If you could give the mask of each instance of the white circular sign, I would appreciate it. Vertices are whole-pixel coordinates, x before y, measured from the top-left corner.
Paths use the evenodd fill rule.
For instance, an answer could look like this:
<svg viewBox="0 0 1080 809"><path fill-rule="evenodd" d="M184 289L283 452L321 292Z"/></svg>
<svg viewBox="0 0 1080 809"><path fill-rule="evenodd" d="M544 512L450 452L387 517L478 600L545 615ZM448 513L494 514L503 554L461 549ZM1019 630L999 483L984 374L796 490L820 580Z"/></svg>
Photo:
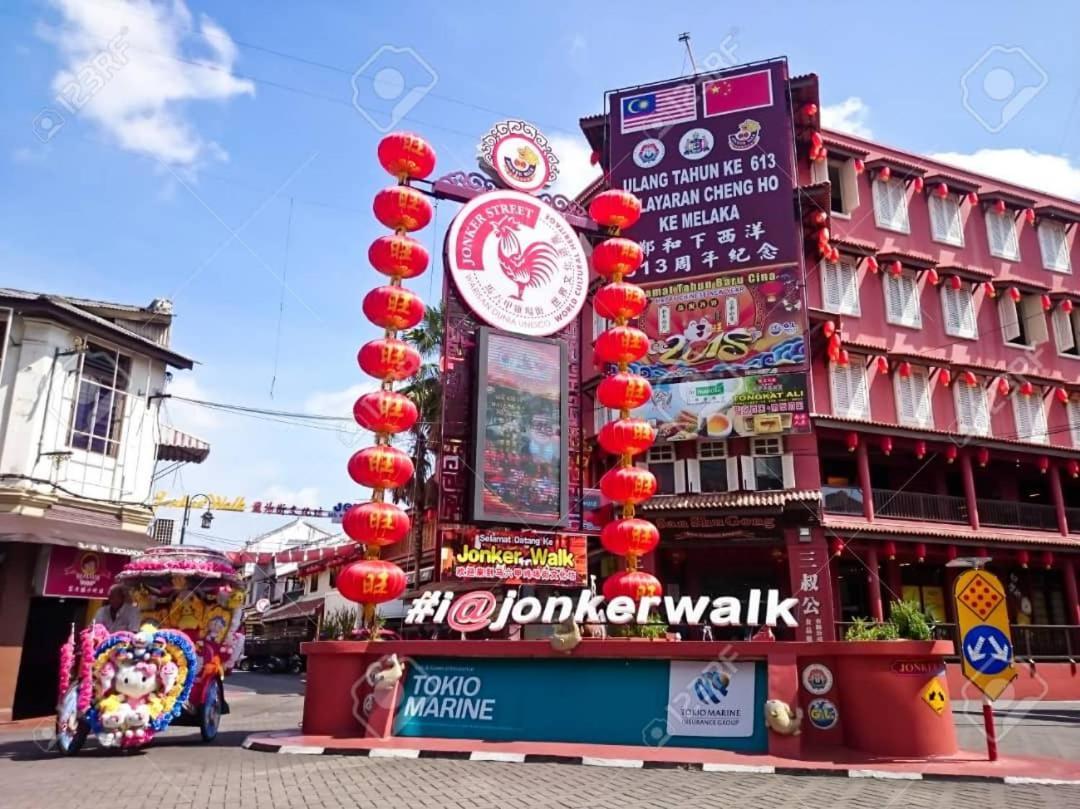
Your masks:
<svg viewBox="0 0 1080 809"><path fill-rule="evenodd" d="M680 138L679 145L680 154L686 159L695 161L702 159L710 154L714 146L714 137L709 130L702 128L695 128L688 131Z"/></svg>
<svg viewBox="0 0 1080 809"><path fill-rule="evenodd" d="M264 597L257 600L255 604L255 611L259 614L266 612L270 608L271 604L269 599Z"/></svg>
<svg viewBox="0 0 1080 809"><path fill-rule="evenodd" d="M832 688L835 679L830 669L822 663L811 663L803 669L801 678L803 687L810 693L817 696L827 694Z"/></svg>
<svg viewBox="0 0 1080 809"><path fill-rule="evenodd" d="M486 323L504 331L531 336L546 336L559 331L571 323L581 311L587 295L588 279L587 258L574 230L556 210L539 199L518 191L496 190L476 197L466 204L452 222L449 230L447 252L448 266L456 287L471 310Z"/></svg>
<svg viewBox="0 0 1080 809"><path fill-rule="evenodd" d="M493 150L494 169L505 184L515 189L528 192L539 191L549 183L550 169L547 157L536 145L534 141L521 135L509 135L498 141Z"/></svg>
<svg viewBox="0 0 1080 809"><path fill-rule="evenodd" d="M646 138L639 142L634 148L632 154L632 158L635 164L640 168L646 169L651 168L657 165L663 160L665 153L665 147L662 141L656 138Z"/></svg>

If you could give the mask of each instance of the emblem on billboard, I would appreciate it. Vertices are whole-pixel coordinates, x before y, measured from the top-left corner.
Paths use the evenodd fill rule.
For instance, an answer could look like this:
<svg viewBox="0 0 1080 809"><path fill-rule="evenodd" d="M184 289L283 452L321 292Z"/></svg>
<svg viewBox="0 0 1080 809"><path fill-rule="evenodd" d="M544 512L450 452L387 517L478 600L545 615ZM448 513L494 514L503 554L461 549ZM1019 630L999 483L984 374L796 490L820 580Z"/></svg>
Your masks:
<svg viewBox="0 0 1080 809"><path fill-rule="evenodd" d="M839 714L835 704L830 700L823 698L818 698L811 701L808 706L808 716L813 726L822 730L827 730L833 728L837 723L839 718Z"/></svg>
<svg viewBox="0 0 1080 809"><path fill-rule="evenodd" d="M740 123L736 132L728 135L728 144L731 149L737 151L745 151L754 147L759 143L760 139L761 124L753 119L747 119Z"/></svg>
<svg viewBox="0 0 1080 809"><path fill-rule="evenodd" d="M681 136L679 143L679 151L684 158L695 161L702 159L710 154L714 145L714 136L709 130L702 128L693 128Z"/></svg>
<svg viewBox="0 0 1080 809"><path fill-rule="evenodd" d="M547 138L532 124L517 119L497 122L481 140L479 147L480 167L509 188L528 193L537 193L554 181L558 175L558 159L553 152Z"/></svg>
<svg viewBox="0 0 1080 809"><path fill-rule="evenodd" d="M822 663L811 663L803 669L801 678L803 686L808 692L816 696L827 694L832 688L834 680L831 670Z"/></svg>
<svg viewBox="0 0 1080 809"><path fill-rule="evenodd" d="M94 588L98 586L101 579L112 579L112 573L105 568L98 553L88 551L82 554L75 562L63 570L64 574L75 578L80 586L86 588Z"/></svg>
<svg viewBox="0 0 1080 809"><path fill-rule="evenodd" d="M588 269L586 256L574 230L554 208L524 193L507 190L482 194L465 205L450 225L447 254L450 273L459 292L472 311L487 324L504 331L533 336L546 336L565 328L581 311L587 295Z"/></svg>
<svg viewBox="0 0 1080 809"><path fill-rule="evenodd" d="M663 142L656 138L646 138L635 146L632 154L632 158L635 164L641 168L650 168L661 162L665 154L665 148Z"/></svg>

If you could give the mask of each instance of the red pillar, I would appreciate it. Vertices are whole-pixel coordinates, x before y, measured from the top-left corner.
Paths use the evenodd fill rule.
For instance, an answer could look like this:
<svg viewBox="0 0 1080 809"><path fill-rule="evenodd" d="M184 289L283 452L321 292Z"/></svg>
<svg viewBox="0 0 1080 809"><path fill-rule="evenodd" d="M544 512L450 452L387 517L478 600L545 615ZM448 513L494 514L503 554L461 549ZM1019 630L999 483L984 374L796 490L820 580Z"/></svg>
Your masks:
<svg viewBox="0 0 1080 809"><path fill-rule="evenodd" d="M1060 472L1059 468L1056 464L1052 464L1047 471L1049 486L1052 500L1055 510L1060 534L1064 536L1069 536L1069 529L1060 477Z"/></svg>
<svg viewBox="0 0 1080 809"><path fill-rule="evenodd" d="M830 641L835 639L835 630L832 585L829 562L830 553L823 528L785 528L783 533L786 548L792 597L799 599L798 624L795 632L797 641ZM800 530L807 530L808 534L800 534Z"/></svg>
<svg viewBox="0 0 1080 809"><path fill-rule="evenodd" d="M874 519L874 511L870 470L866 439L862 436L856 449L856 457L858 477L863 499L863 511L865 519L872 523Z"/></svg>
<svg viewBox="0 0 1080 809"><path fill-rule="evenodd" d="M843 621L842 604L839 575L840 557L834 556L830 554L829 568L831 592L833 603L833 611L834 619L837 623Z"/></svg>
<svg viewBox="0 0 1080 809"><path fill-rule="evenodd" d="M973 471L970 453L965 451L960 453L960 461L964 494L967 505L970 524L973 530L978 531L980 527Z"/></svg>
<svg viewBox="0 0 1080 809"><path fill-rule="evenodd" d="M901 569L898 561L894 559L886 561L886 581L888 594L885 600L889 603L902 600L902 588Z"/></svg>
<svg viewBox="0 0 1080 809"><path fill-rule="evenodd" d="M1077 576L1075 565L1073 558L1068 556L1063 556L1061 564L1064 578L1067 612L1066 620L1074 626L1080 626L1080 597L1078 597Z"/></svg>
<svg viewBox="0 0 1080 809"><path fill-rule="evenodd" d="M867 579L868 583L868 595L871 617L874 621L883 622L884 618L878 562L877 548L872 545L865 552L864 561L868 569Z"/></svg>

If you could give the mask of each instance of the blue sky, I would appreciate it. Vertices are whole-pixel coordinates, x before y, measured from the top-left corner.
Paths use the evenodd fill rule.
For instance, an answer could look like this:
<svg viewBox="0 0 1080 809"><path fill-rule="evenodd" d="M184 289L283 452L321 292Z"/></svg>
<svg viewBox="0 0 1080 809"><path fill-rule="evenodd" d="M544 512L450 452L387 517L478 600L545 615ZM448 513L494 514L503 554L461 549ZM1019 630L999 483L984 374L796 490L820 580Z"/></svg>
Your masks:
<svg viewBox="0 0 1080 809"><path fill-rule="evenodd" d="M274 2L244 3L191 0L7 0L0 9L0 62L6 75L0 108L0 285L139 303L166 296L175 303L174 347L199 360L194 373L178 373L172 390L190 397L269 408L345 415L364 380L354 361L356 349L374 333L360 313L360 300L378 278L366 265L366 245L383 232L370 213L370 197L387 182L373 155L380 134L353 105L355 70L363 104L382 122L392 106L373 93L373 77L384 67L396 68L410 85L429 88L400 124L428 136L439 153L439 171L473 168L478 137L501 116L530 119L553 138L567 168L564 192L589 179L588 152L576 129L577 117L602 111L604 90L680 75L688 67L677 34L689 30L699 63L740 62L787 54L793 73L818 73L827 122L916 152L946 154L974 168L1080 199L1080 58L1072 41L1080 26L1080 7L1072 3L904 3L902 17L870 3L694 4L685 11L654 3L562 4ZM344 464L364 437L236 416L172 402L168 413L177 426L212 441L210 460L162 483L162 488L323 506L358 497ZM222 515L210 533L234 543L275 526L273 517ZM109 78L79 85L77 97L64 90L71 72L96 61ZM440 294L439 267L411 284L427 299ZM438 244L454 206L444 203L424 238ZM63 114L63 125L46 133L41 111Z"/></svg>

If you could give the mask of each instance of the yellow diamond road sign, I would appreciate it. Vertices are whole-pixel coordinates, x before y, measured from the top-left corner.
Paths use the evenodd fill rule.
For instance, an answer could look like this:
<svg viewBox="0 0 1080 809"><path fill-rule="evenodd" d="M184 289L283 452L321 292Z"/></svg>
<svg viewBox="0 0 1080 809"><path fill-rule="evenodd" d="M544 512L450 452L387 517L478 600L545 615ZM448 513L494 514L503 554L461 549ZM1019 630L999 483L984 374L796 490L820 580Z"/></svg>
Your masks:
<svg viewBox="0 0 1080 809"><path fill-rule="evenodd" d="M1017 675L1014 664L1014 649L1011 639L1005 590L997 577L985 570L967 570L957 578L954 587L962 669L964 676L991 700L996 700Z"/></svg>
<svg viewBox="0 0 1080 809"><path fill-rule="evenodd" d="M926 686L921 695L926 704L940 716L948 705L948 696L944 684L935 676Z"/></svg>

